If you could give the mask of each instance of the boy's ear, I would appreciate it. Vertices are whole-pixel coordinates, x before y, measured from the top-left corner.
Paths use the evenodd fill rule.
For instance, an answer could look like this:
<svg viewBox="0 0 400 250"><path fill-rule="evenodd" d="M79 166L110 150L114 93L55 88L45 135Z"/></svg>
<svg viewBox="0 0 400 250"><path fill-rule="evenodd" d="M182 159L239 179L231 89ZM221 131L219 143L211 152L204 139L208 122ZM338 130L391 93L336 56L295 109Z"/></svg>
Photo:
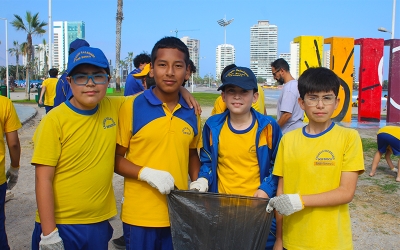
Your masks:
<svg viewBox="0 0 400 250"><path fill-rule="evenodd" d="M335 102L335 106L334 109L336 110L339 105L340 101L340 99L341 98L337 97Z"/></svg>
<svg viewBox="0 0 400 250"><path fill-rule="evenodd" d="M149 75L150 77L154 77L153 69L153 65L154 64L150 63L150 71Z"/></svg>
<svg viewBox="0 0 400 250"><path fill-rule="evenodd" d="M71 76L67 76L66 79L69 85L71 85L71 78L72 80Z"/></svg>
<svg viewBox="0 0 400 250"><path fill-rule="evenodd" d="M190 68L188 64L186 68L185 80L189 80L190 76Z"/></svg>
<svg viewBox="0 0 400 250"><path fill-rule="evenodd" d="M254 92L253 95L253 103L256 103L257 102L259 97L259 93L258 92Z"/></svg>
<svg viewBox="0 0 400 250"><path fill-rule="evenodd" d="M298 99L298 102L302 110L305 110L305 105L304 101L300 96Z"/></svg>

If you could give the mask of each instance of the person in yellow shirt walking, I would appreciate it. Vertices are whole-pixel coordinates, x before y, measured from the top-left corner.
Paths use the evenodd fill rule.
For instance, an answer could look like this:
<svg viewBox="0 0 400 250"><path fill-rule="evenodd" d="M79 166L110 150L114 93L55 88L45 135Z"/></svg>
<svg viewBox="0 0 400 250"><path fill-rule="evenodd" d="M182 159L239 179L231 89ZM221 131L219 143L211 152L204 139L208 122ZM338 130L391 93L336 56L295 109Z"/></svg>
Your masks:
<svg viewBox="0 0 400 250"><path fill-rule="evenodd" d="M55 67L49 70L49 72L50 78L47 79L43 81L41 93L40 92L39 104L43 105L44 103L45 107L46 114L53 108L54 104L54 100L56 93L56 86L58 81L57 74L58 76L58 71ZM43 95L44 97L44 102L43 99Z"/></svg>

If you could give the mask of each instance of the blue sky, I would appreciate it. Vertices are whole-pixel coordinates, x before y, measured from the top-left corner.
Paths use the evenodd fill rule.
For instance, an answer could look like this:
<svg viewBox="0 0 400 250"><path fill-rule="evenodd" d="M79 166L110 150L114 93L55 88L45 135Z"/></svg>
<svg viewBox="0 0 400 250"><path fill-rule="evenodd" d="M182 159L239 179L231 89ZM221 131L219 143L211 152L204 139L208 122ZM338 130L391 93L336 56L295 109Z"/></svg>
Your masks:
<svg viewBox="0 0 400 250"><path fill-rule="evenodd" d="M325 38L335 36L362 38L379 38L390 39L390 33L378 32L377 28L382 26L391 32L392 20L392 0L284 0L278 1L260 0L143 0L124 0L123 10L124 18L122 25L122 38L121 59L126 58L129 51L137 55L143 51L150 52L154 44L161 38L165 36L176 36L174 30L178 29L178 37L187 36L201 40L200 56L205 58L200 60L200 76L210 73L215 75L215 50L218 45L224 43L224 30L216 21L224 17L235 20L227 28L227 43L234 44L236 51L236 64L242 66L249 66L250 34L250 27L257 24L258 20L267 20L278 26L278 53L289 52L289 43L296 37L302 35L319 35ZM115 20L117 5L117 0L52 0L52 21L84 21L86 26L86 40L94 47L101 48L109 59L115 62L115 33L116 27ZM14 18L14 13L24 17L26 11L38 12L41 20L48 22L48 0L0 0L0 17L7 18L10 23ZM10 48L14 40L25 42L26 34L21 31L17 31L9 24L8 29L8 44ZM5 29L4 21L0 19L0 65L5 65ZM33 44L40 44L43 38L48 39L48 33L41 37L33 37ZM395 37L400 37L400 24L397 20L395 24ZM355 46L355 63L358 68L359 48ZM384 67L388 65L388 51L386 47ZM15 58L9 57L10 64L15 64ZM400 0L395 9L399 10ZM325 45L324 50L330 48ZM386 72L383 79L387 79ZM397 10L397 19L400 17Z"/></svg>

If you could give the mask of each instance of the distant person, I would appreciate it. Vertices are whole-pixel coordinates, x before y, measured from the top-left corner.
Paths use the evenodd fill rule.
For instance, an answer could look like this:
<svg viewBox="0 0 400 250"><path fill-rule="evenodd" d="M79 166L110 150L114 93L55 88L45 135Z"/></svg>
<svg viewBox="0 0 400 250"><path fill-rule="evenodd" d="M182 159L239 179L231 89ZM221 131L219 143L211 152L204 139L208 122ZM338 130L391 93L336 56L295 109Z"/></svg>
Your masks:
<svg viewBox="0 0 400 250"><path fill-rule="evenodd" d="M57 75L58 77L58 69L54 68L53 68L48 71L50 77L43 81L39 100L39 104L43 105L44 104L46 114L53 108L54 104L54 100L56 93L56 87L58 80ZM44 102L43 101L43 95L44 97Z"/></svg>
<svg viewBox="0 0 400 250"><path fill-rule="evenodd" d="M377 135L377 143L378 149L373 159L371 171L369 176L375 176L377 167L382 156L385 152L385 157L386 161L390 168L393 172L397 172L397 176L396 181L400 182L400 172L398 171L400 168L400 127L396 126L385 126L378 130ZM398 163L396 168L392 162L390 157L392 153L395 156L399 157Z"/></svg>
<svg viewBox="0 0 400 250"><path fill-rule="evenodd" d="M67 69L58 80L56 88L56 93L54 99L54 107L56 107L67 100L69 100L72 96L72 92L69 84L66 78L68 74L68 69ZM71 42L69 49L69 55L71 54L76 50L81 47L90 47L89 43L85 40L79 38Z"/></svg>
<svg viewBox="0 0 400 250"><path fill-rule="evenodd" d="M262 114L268 114L266 113L265 104L265 100L263 88L259 85L258 86L258 91L257 89L258 94L258 98L256 102L252 103L252 107L257 111ZM220 114L226 111L227 107L225 102L223 100L222 95L218 96L214 103L214 106L211 112L211 115ZM234 64L229 64L231 65L226 66L221 73L221 82L224 75L227 71L233 68L238 67Z"/></svg>
<svg viewBox="0 0 400 250"><path fill-rule="evenodd" d="M10 197L14 195L9 191L16 185L20 167L20 154L21 152L20 143L17 130L21 128L22 126L16 112L11 100L3 96L0 96L0 249L10 249L8 243L5 227L5 206L6 196ZM10 165L6 173L5 170L5 158L6 150L4 137L6 140L10 157Z"/></svg>
<svg viewBox="0 0 400 250"><path fill-rule="evenodd" d="M277 107L277 121L282 130L283 134L293 130L304 126L303 121L304 116L304 112L301 108L298 102L299 97L300 97L298 89L298 82L292 76L289 69L289 65L284 59L280 58L271 63L271 68L274 79L278 81L279 84L283 84L282 91L278 100Z"/></svg>
<svg viewBox="0 0 400 250"><path fill-rule="evenodd" d="M383 110L384 111L388 110L387 109L387 103L388 95L385 94L384 97L386 100L385 106Z"/></svg>
<svg viewBox="0 0 400 250"><path fill-rule="evenodd" d="M134 65L135 69L127 75L124 92L124 96L128 96L136 94L145 90L143 86L142 81L139 79L135 79L132 74L136 74L141 72L147 64L149 64L151 60L149 55L146 53L141 53L134 58Z"/></svg>
<svg viewBox="0 0 400 250"><path fill-rule="evenodd" d="M198 179L190 184L190 189L196 189L201 192L209 191L216 193L231 194L264 198L271 198L275 196L278 182L278 178L272 175L273 167L279 143L282 136L281 130L275 119L255 111L252 107L252 103L256 102L258 97L258 86L256 77L250 69L245 67L234 67L226 71L222 78L222 84L217 90L222 90L221 95L227 107L226 111L221 114L214 115L207 119L202 133L203 145L200 151L201 165ZM265 249L272 249L275 241L275 220L273 220L267 243Z"/></svg>
<svg viewBox="0 0 400 250"><path fill-rule="evenodd" d="M353 245L349 207L348 203L352 201L356 188L358 175L364 173L364 162L361 138L356 130L343 127L336 124L331 120L331 116L338 106L340 101L337 97L340 89L340 79L334 72L326 68L321 67L306 69L299 78L298 85L300 96L298 101L302 109L306 112L309 122L306 126L286 133L281 139L276 157L273 175L279 177L277 196L271 199L266 210L271 213L272 207L276 209L277 230L276 234L277 238L275 249L338 249L353 249Z"/></svg>

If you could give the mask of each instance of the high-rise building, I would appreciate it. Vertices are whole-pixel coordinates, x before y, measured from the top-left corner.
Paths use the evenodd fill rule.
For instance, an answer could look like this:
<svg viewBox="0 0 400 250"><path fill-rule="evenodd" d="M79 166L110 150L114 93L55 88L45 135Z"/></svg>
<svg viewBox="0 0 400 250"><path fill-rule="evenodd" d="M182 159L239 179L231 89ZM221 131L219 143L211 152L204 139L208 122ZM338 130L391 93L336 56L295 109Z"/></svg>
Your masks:
<svg viewBox="0 0 400 250"><path fill-rule="evenodd" d="M290 42L290 52L291 56L290 59L290 63L288 60L291 75L296 79L298 79L299 75L299 43Z"/></svg>
<svg viewBox="0 0 400 250"><path fill-rule="evenodd" d="M272 25L266 20L262 20L257 22L259 24L253 25L250 29L250 68L254 73L257 77L261 77L267 80L267 82L272 82L273 78L270 64L277 59L278 53L278 28L276 25Z"/></svg>
<svg viewBox="0 0 400 250"><path fill-rule="evenodd" d="M49 53L48 48L48 44L44 45L45 44L39 44L34 46L34 51L35 69L39 75L43 73L47 78L48 76L48 68L44 69L46 65L48 66L48 57Z"/></svg>
<svg viewBox="0 0 400 250"><path fill-rule="evenodd" d="M233 45L229 44L222 44L217 46L216 51L216 73L215 75L216 79L219 79L222 71L227 65L234 64L235 62L235 49Z"/></svg>
<svg viewBox="0 0 400 250"><path fill-rule="evenodd" d="M200 40L196 39L192 39L187 36L183 37L182 36L181 40L188 48L190 56L190 58L193 62L196 68L196 72L194 75L198 77L199 76L200 68L199 64L200 56L199 57L200 51Z"/></svg>
<svg viewBox="0 0 400 250"><path fill-rule="evenodd" d="M323 64L322 66L326 68L330 69L330 52L332 51L328 50L325 50L323 53Z"/></svg>
<svg viewBox="0 0 400 250"><path fill-rule="evenodd" d="M85 23L82 21L76 21L72 22L66 21L54 21L53 24L53 36L54 40L53 55L53 67L58 68L60 72L64 71L67 67L69 51L69 46L71 42L78 38L85 39Z"/></svg>

